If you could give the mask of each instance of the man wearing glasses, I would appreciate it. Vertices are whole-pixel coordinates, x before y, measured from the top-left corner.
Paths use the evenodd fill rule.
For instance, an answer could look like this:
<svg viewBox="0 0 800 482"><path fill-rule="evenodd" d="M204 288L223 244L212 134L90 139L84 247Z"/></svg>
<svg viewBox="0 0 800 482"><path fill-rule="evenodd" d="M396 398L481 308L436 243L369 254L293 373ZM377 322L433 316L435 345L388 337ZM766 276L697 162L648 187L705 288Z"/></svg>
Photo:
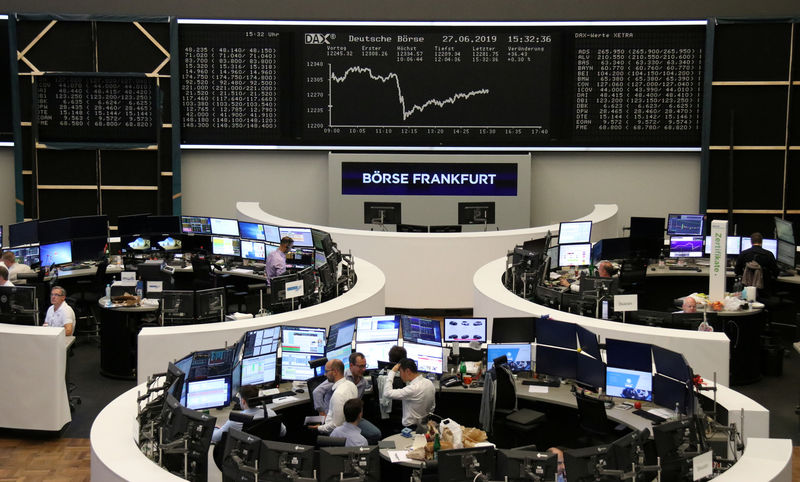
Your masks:
<svg viewBox="0 0 800 482"><path fill-rule="evenodd" d="M359 352L352 352L349 357L349 370L346 370L345 377L356 385L359 400L362 398L367 385L364 375L367 366L367 362L364 355ZM314 389L312 396L315 408L321 415L325 415L325 411L333 392L332 388L333 384L326 380ZM371 445L376 445L381 438L381 431L373 424L367 420L362 418L357 425L361 430L361 434L366 438Z"/></svg>
<svg viewBox="0 0 800 482"><path fill-rule="evenodd" d="M54 286L51 290L50 296L51 304L47 311L45 319L44 326L64 327L66 332L66 336L72 336L74 330L76 317L73 310L65 301L66 297L66 293L65 289L59 286Z"/></svg>

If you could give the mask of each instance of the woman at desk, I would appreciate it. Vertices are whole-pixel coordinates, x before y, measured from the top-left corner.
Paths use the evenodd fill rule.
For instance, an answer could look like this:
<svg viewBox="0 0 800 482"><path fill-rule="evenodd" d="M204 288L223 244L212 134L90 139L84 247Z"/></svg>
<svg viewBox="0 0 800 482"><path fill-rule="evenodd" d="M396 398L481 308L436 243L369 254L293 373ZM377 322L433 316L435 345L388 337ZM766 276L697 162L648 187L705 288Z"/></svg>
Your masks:
<svg viewBox="0 0 800 482"><path fill-rule="evenodd" d="M45 319L44 326L53 326L58 327L63 326L66 332L66 336L72 336L74 330L76 317L74 311L69 305L65 303L66 295L66 290L60 286L54 286L51 290L50 296L51 304L47 311Z"/></svg>

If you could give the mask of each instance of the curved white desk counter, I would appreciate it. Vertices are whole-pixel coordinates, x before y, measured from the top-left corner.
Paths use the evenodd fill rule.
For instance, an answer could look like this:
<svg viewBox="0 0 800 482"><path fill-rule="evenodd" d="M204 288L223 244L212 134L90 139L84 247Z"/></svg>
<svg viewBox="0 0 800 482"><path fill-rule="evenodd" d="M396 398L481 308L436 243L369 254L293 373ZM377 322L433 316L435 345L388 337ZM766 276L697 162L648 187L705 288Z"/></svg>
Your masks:
<svg viewBox="0 0 800 482"><path fill-rule="evenodd" d="M327 327L332 324L352 317L385 313L384 289L386 282L385 276L375 265L357 258L354 262L357 281L351 290L329 301L294 311L242 320L215 323L162 327L144 327L138 335L137 381L142 384L150 374L162 372L166 369L168 362L180 358L193 351L211 349L234 343L247 331L280 324Z"/></svg>
<svg viewBox="0 0 800 482"><path fill-rule="evenodd" d="M385 274L388 280L386 288L386 306L408 308L466 308L472 306L472 287L470 281L475 271L486 263L517 245L529 240L543 238L549 229L554 235L558 230L558 224L531 228L497 231L429 234L425 233L403 233L340 228L335 227L312 225L299 221L281 218L267 213L255 202L238 202L236 207L240 220L286 226L309 226L330 233L342 252L350 252L377 265ZM580 219L593 221L592 240L617 236L617 205L595 205L593 211Z"/></svg>

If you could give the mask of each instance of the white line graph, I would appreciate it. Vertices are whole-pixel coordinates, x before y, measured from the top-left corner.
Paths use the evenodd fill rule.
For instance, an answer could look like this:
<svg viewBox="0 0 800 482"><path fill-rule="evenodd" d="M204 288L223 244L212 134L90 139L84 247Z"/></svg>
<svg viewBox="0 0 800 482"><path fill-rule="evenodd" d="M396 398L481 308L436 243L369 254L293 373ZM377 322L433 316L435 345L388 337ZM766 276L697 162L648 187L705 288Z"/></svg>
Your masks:
<svg viewBox="0 0 800 482"><path fill-rule="evenodd" d="M484 88L463 93L456 93L449 97L442 100L438 99L432 99L428 100L421 105L413 104L410 109L407 106L406 100L403 94L399 78L397 74L392 72L384 76L374 74L371 69L367 67L355 66L348 68L343 75L338 76L332 72L331 64L328 64L329 70L329 124L333 125L331 113L333 108L331 82L343 83L351 73L367 74L373 80L385 83L394 81L397 91L398 97L398 101L402 109L403 120L406 120L417 112L422 112L430 106L436 106L442 108L449 104L454 104L460 100L465 100L477 95L486 95L490 93L490 89Z"/></svg>

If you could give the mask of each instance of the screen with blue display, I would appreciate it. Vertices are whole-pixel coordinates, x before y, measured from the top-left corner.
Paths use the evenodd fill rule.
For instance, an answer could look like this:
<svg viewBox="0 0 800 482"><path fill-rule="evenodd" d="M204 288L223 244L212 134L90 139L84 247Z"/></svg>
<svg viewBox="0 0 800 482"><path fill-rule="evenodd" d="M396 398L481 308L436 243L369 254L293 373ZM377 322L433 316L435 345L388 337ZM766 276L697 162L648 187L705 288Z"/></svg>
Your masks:
<svg viewBox="0 0 800 482"><path fill-rule="evenodd" d="M531 345L527 343L523 344L488 344L487 349L487 363L488 369L492 368L494 359L504 355L507 357L509 366L511 367L512 372L527 371L531 371Z"/></svg>
<svg viewBox="0 0 800 482"><path fill-rule="evenodd" d="M704 215L700 214L669 214L667 226L667 235L690 236L700 236L704 235Z"/></svg>
<svg viewBox="0 0 800 482"><path fill-rule="evenodd" d="M67 264L72 262L72 245L71 241L66 241L62 242L49 244L40 245L40 255L41 265L44 266Z"/></svg>
<svg viewBox="0 0 800 482"><path fill-rule="evenodd" d="M400 323L399 316L393 315L382 316L362 317L357 318L356 342L362 342L385 341L397 341Z"/></svg>
<svg viewBox="0 0 800 482"><path fill-rule="evenodd" d="M238 223L239 227L240 237L248 239L261 241L265 241L265 236L264 232L263 225L255 223L239 221Z"/></svg>
<svg viewBox="0 0 800 482"><path fill-rule="evenodd" d="M342 195L415 195L430 196L434 195L449 196L517 196L517 163L394 163L342 162Z"/></svg>
<svg viewBox="0 0 800 482"><path fill-rule="evenodd" d="M652 374L649 372L623 369L610 366L606 368L606 392L609 396L646 401L652 401Z"/></svg>
<svg viewBox="0 0 800 482"><path fill-rule="evenodd" d="M351 344L348 344L341 347L332 350L326 351L325 356L328 360L335 359L339 359L343 362L345 373L349 368L349 357L352 352ZM323 370L324 373L324 367Z"/></svg>
<svg viewBox="0 0 800 482"><path fill-rule="evenodd" d="M332 350L338 347L347 346L351 345L353 341L355 333L356 321L355 317L347 320L334 324L329 327L326 347L326 351Z"/></svg>

